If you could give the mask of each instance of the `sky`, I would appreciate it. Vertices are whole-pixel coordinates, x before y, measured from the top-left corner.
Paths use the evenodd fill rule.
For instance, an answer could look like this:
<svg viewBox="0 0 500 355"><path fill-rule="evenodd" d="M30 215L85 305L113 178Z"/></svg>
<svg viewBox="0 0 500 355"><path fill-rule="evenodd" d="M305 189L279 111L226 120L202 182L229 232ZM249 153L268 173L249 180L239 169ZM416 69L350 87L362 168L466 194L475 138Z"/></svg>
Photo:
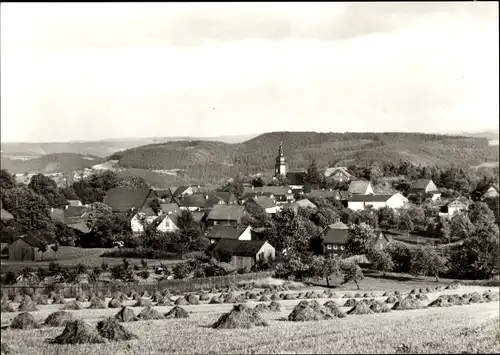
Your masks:
<svg viewBox="0 0 500 355"><path fill-rule="evenodd" d="M1 141L45 142L130 137L190 136L202 137L282 131L342 132L347 131L473 132L498 128L499 110L499 51L498 2L290 3L1 3Z"/></svg>

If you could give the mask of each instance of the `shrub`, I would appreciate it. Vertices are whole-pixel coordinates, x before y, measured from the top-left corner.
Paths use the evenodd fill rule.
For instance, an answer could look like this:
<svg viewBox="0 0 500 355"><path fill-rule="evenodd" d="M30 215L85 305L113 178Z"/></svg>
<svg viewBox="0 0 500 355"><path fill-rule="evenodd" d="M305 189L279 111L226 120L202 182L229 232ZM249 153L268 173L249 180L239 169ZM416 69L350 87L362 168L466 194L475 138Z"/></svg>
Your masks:
<svg viewBox="0 0 500 355"><path fill-rule="evenodd" d="M111 274L114 279L118 279L126 281L129 281L133 279L133 275L131 270L130 269L125 267L123 263L119 265L114 265L111 269Z"/></svg>
<svg viewBox="0 0 500 355"><path fill-rule="evenodd" d="M78 263L76 267L76 270L78 274L82 274L86 273L87 269L87 266L84 265L80 263Z"/></svg>
<svg viewBox="0 0 500 355"><path fill-rule="evenodd" d="M101 265L101 269L104 273L105 272L107 271L109 267L108 263L104 262L103 261Z"/></svg>
<svg viewBox="0 0 500 355"><path fill-rule="evenodd" d="M135 264L134 263L133 267L135 271L139 271L140 269L139 265Z"/></svg>
<svg viewBox="0 0 500 355"><path fill-rule="evenodd" d="M189 263L187 263L183 262L185 263L180 263L175 265L173 268L173 273L176 278L180 279L188 277L191 272L192 272L192 268Z"/></svg>
<svg viewBox="0 0 500 355"><path fill-rule="evenodd" d="M3 279L3 283L9 285L15 284L17 279L17 275L12 271L8 271Z"/></svg>
<svg viewBox="0 0 500 355"><path fill-rule="evenodd" d="M141 264L143 268L147 269L148 265L147 261L146 261L143 259L141 259Z"/></svg>
<svg viewBox="0 0 500 355"><path fill-rule="evenodd" d="M146 280L147 279L150 277L150 272L148 270L144 270L140 272L140 276L144 279Z"/></svg>
<svg viewBox="0 0 500 355"><path fill-rule="evenodd" d="M51 275L53 275L57 274L61 272L62 268L57 262L51 261L49 264L48 268Z"/></svg>
<svg viewBox="0 0 500 355"><path fill-rule="evenodd" d="M101 255L101 257L133 258L152 259L165 259L167 260L178 259L178 254L161 250L156 250L151 248L147 248L127 249L115 249L111 251L106 252Z"/></svg>

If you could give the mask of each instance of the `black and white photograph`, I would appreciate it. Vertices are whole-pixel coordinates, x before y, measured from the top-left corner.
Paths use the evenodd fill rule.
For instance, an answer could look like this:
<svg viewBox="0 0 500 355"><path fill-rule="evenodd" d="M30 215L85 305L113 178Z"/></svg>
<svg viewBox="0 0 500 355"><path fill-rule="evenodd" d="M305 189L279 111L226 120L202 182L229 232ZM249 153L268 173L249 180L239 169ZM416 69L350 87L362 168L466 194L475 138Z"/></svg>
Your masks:
<svg viewBox="0 0 500 355"><path fill-rule="evenodd" d="M373 2L2 2L0 13L0 129L1 355L154 354L500 354L499 31L499 1Z"/></svg>

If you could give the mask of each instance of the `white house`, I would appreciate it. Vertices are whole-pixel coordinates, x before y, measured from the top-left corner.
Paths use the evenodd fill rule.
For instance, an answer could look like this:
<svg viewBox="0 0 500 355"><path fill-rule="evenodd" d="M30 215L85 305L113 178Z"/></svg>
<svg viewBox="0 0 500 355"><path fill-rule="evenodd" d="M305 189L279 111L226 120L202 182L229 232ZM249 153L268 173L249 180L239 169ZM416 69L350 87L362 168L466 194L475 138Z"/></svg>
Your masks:
<svg viewBox="0 0 500 355"><path fill-rule="evenodd" d="M355 181L351 181L350 185L349 186L348 193L352 195L367 195L374 194L374 191L372 186L370 182L368 181L361 181L357 180Z"/></svg>
<svg viewBox="0 0 500 355"><path fill-rule="evenodd" d="M163 218L159 225L158 224L157 230L161 232L174 232L179 230L179 229L176 223L177 221L177 216L180 214L176 213L171 213L173 214L168 214L161 217Z"/></svg>
<svg viewBox="0 0 500 355"><path fill-rule="evenodd" d="M330 177L336 181L340 182L347 181L351 179L351 174L348 172L346 167L330 167L325 170L324 175L326 177Z"/></svg>
<svg viewBox="0 0 500 355"><path fill-rule="evenodd" d="M358 210L362 210L369 206L375 209L377 209L388 206L394 209L402 208L408 203L408 199L401 194L397 193L392 195L357 195L351 196L348 200L348 208L355 211Z"/></svg>
<svg viewBox="0 0 500 355"><path fill-rule="evenodd" d="M232 226L228 226L216 225L208 231L207 236L211 243L215 243L219 241L224 239L235 240L251 240L251 233L252 229L249 225L245 228L240 228Z"/></svg>
<svg viewBox="0 0 500 355"><path fill-rule="evenodd" d="M137 212L132 218L130 224L131 222L131 229L134 234L138 234L144 232L144 226L152 223L159 217L155 214L152 214L144 212Z"/></svg>
<svg viewBox="0 0 500 355"><path fill-rule="evenodd" d="M449 202L442 207L444 207L442 212L444 212L451 216L457 212L466 211L468 210L468 204L466 199L462 199L458 198Z"/></svg>

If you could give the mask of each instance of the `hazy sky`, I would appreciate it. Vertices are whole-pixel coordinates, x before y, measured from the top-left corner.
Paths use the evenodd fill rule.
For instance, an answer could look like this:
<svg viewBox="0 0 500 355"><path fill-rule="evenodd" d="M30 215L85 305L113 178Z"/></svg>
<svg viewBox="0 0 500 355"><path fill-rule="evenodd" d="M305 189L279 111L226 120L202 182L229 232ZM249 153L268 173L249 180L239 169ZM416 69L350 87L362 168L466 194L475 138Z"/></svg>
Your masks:
<svg viewBox="0 0 500 355"><path fill-rule="evenodd" d="M1 3L1 141L58 141L145 136L214 136L272 131L409 131L432 132L498 129L499 107L498 6L496 2L423 3L126 3L31 3Z"/></svg>

